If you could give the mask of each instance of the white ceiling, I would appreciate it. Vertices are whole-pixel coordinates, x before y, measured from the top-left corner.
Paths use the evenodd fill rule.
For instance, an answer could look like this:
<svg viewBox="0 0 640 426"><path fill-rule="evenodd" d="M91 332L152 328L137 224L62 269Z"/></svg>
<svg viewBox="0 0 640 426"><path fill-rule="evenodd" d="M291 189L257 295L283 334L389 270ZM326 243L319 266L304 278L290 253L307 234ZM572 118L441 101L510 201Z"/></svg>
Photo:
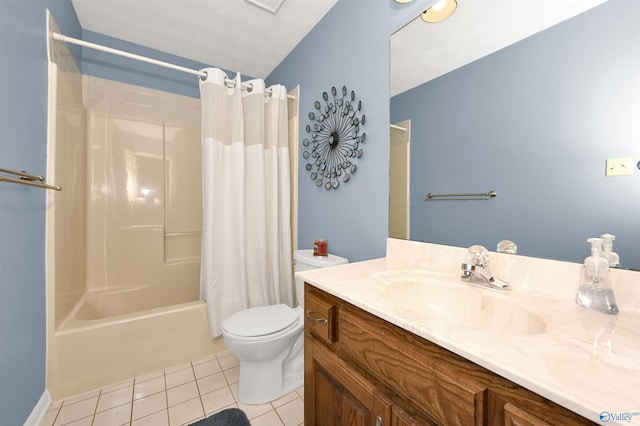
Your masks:
<svg viewBox="0 0 640 426"><path fill-rule="evenodd" d="M238 71L245 75L264 79L310 31L338 0L286 0L274 14L242 0L71 0L83 29L92 31L232 71ZM280 2L272 0L252 0L277 7Z"/></svg>
<svg viewBox="0 0 640 426"><path fill-rule="evenodd" d="M311 30L339 0L286 0L274 14L243 0L72 0L82 28L183 57L253 77L265 78ZM606 1L602 0L458 0L458 9L449 19L437 24L426 24L418 17L391 37L391 96L398 94L514 43ZM277 6L281 0L249 0Z"/></svg>
<svg viewBox="0 0 640 426"><path fill-rule="evenodd" d="M390 95L394 96L478 59L603 3L608 0L458 0L458 8L450 18L437 24L427 24L419 17L413 20L391 37L391 80Z"/></svg>

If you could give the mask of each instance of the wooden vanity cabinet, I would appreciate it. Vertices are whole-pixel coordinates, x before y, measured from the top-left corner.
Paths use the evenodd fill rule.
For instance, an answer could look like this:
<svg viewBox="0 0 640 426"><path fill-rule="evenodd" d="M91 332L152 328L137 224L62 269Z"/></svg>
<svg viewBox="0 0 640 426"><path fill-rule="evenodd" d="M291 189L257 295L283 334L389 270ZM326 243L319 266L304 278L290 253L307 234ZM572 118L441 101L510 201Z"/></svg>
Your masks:
<svg viewBox="0 0 640 426"><path fill-rule="evenodd" d="M361 425L382 426L439 425L507 425L528 426L593 424L587 420L455 354L310 285L305 283L305 426Z"/></svg>
<svg viewBox="0 0 640 426"><path fill-rule="evenodd" d="M340 426L346 425L359 426L373 426L392 425L403 426L436 424L429 419L418 415L413 416L398 406L382 391L377 388L375 384L342 359L331 352L326 346L312 338L309 340L305 339L305 371L305 425Z"/></svg>

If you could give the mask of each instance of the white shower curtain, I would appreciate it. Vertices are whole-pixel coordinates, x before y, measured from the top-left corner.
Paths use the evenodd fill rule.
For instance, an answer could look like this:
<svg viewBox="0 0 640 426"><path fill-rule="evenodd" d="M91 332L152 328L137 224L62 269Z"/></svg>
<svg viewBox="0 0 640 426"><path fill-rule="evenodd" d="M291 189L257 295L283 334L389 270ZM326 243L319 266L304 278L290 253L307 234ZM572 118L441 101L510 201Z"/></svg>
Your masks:
<svg viewBox="0 0 640 426"><path fill-rule="evenodd" d="M241 89L240 74L235 77L235 88L225 84L226 74L220 69L205 69L208 75L205 81L200 82L202 110L203 178L203 225L202 229L201 298L207 302L211 338L220 337L223 320L234 313L247 308L282 303L292 306L293 302L290 214L290 191L288 131L287 95L285 86L275 85L265 90L264 80L252 80L244 82L251 89Z"/></svg>

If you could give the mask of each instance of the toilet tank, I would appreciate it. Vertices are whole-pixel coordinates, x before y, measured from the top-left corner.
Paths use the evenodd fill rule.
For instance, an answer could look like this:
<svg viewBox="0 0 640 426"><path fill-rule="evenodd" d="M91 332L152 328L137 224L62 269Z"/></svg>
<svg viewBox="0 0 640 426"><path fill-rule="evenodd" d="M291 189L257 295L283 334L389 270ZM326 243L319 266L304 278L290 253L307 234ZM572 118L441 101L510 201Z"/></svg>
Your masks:
<svg viewBox="0 0 640 426"><path fill-rule="evenodd" d="M298 250L294 251L294 271L297 272L313 269L328 267L348 263L348 259L338 256L330 254L327 256L314 256L312 248L308 250ZM304 280L295 277L296 293L296 297L299 305L304 307Z"/></svg>

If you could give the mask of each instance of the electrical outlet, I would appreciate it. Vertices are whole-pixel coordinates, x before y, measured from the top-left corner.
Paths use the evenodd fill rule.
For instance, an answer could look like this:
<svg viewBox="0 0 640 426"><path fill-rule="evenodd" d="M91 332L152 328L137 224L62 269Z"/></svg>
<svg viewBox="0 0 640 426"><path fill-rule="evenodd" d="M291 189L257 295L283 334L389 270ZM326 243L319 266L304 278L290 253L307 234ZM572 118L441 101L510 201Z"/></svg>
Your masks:
<svg viewBox="0 0 640 426"><path fill-rule="evenodd" d="M606 169L605 176L631 176L633 173L633 158L615 158L613 159L607 159L606 164Z"/></svg>

